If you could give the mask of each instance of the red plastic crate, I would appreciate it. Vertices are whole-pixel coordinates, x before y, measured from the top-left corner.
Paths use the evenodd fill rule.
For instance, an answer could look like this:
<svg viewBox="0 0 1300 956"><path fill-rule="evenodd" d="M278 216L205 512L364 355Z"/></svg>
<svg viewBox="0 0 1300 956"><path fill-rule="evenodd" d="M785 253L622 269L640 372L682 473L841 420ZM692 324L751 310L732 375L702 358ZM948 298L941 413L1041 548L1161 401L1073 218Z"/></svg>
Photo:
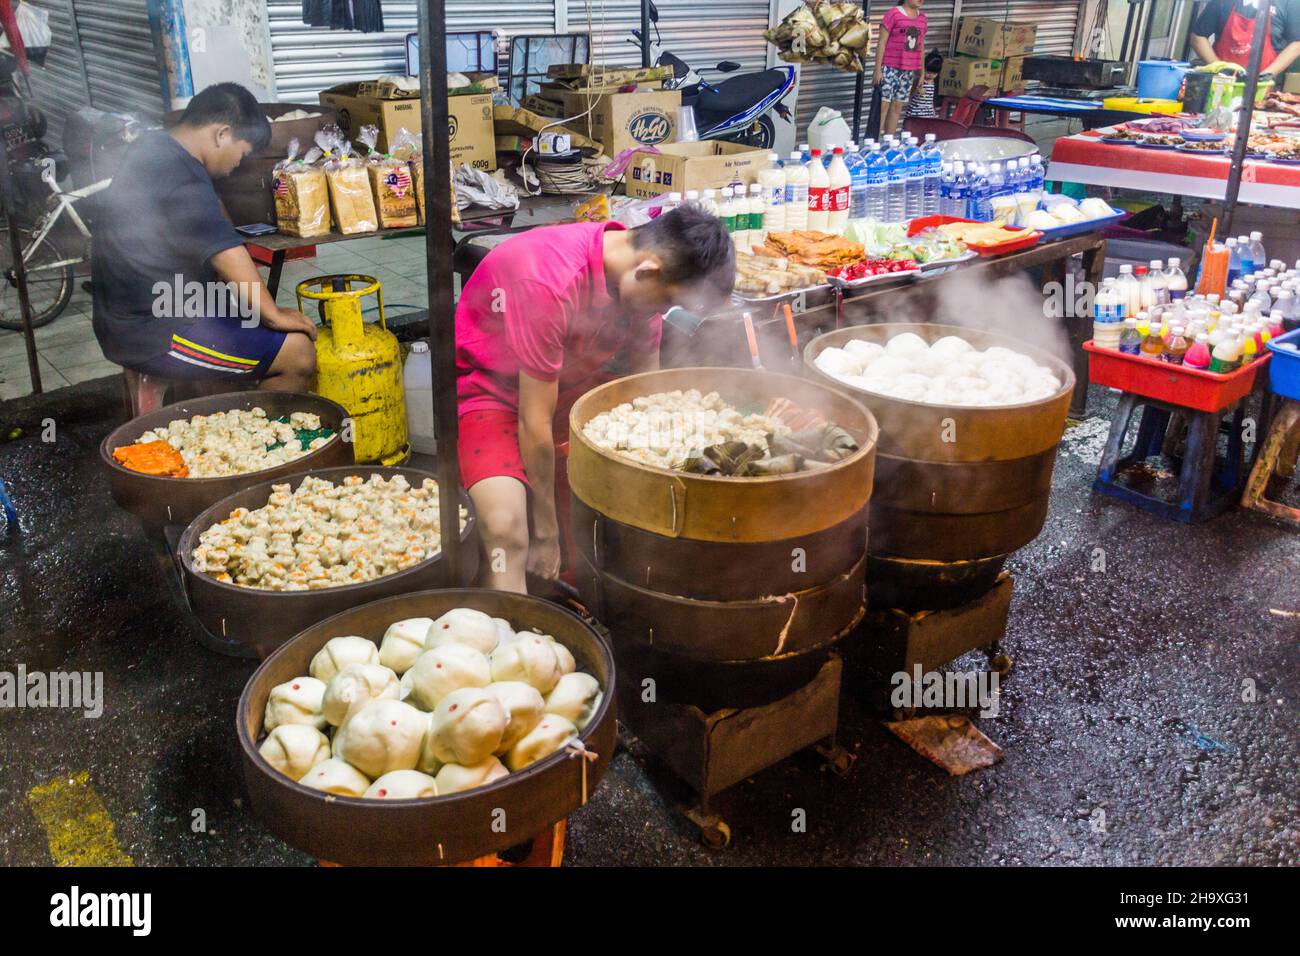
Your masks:
<svg viewBox="0 0 1300 956"><path fill-rule="evenodd" d="M1090 382L1199 411L1217 412L1229 407L1253 391L1258 373L1266 369L1271 359L1267 355L1254 361L1249 365L1227 374L1218 374L1169 363L1139 355L1135 356L1095 345L1091 340L1082 345L1089 354L1089 374Z"/></svg>
<svg viewBox="0 0 1300 956"><path fill-rule="evenodd" d="M1026 236L1011 239L993 246L978 247L974 246L967 247L982 257L991 257L1027 248L1039 242L1043 234L1035 230ZM913 237L928 228L932 228L951 223L975 223L976 221L963 218L941 215L933 215L914 219L909 223L908 236Z"/></svg>

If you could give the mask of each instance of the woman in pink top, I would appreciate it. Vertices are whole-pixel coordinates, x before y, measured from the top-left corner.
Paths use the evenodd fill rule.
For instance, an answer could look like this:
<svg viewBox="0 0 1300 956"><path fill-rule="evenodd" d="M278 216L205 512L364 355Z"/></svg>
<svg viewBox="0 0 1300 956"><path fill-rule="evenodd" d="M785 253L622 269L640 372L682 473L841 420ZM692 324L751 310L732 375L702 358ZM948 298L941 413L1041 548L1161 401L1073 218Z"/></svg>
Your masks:
<svg viewBox="0 0 1300 956"><path fill-rule="evenodd" d="M927 20L921 9L924 0L898 0L898 5L888 10L882 18L873 81L882 88L882 104L881 133L892 133L897 131L902 113L918 82L923 62Z"/></svg>
<svg viewBox="0 0 1300 956"><path fill-rule="evenodd" d="M585 392L615 376L658 369L661 314L676 304L705 315L729 296L734 280L734 247L721 220L694 206L684 206L631 231L616 222L566 224L533 229L496 246L481 262L463 288L455 314L460 469L462 481L474 502L483 553L479 579L482 586L525 593L526 572L551 581L559 575L568 494L563 459L557 461L557 446L566 442L570 406Z"/></svg>

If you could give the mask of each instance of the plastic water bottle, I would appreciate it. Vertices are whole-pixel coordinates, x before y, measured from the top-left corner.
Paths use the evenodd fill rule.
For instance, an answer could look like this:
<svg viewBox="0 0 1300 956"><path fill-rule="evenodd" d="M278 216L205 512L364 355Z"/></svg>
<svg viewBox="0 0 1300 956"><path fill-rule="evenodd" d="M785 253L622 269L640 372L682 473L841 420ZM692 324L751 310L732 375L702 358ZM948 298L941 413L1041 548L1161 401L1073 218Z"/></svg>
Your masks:
<svg viewBox="0 0 1300 956"><path fill-rule="evenodd" d="M1188 285L1186 276L1180 268L1180 260L1176 257L1172 257L1167 260L1167 268L1165 272L1171 301L1177 301L1182 299L1187 295Z"/></svg>
<svg viewBox="0 0 1300 956"><path fill-rule="evenodd" d="M868 178L867 157L860 151L854 150L846 154L846 160L850 170L851 181L850 192L850 220L863 219L869 217L868 206Z"/></svg>
<svg viewBox="0 0 1300 956"><path fill-rule="evenodd" d="M923 213L924 203L925 158L914 136L908 136L904 150L906 175L905 186L905 200L904 217L909 220L920 217Z"/></svg>
<svg viewBox="0 0 1300 956"><path fill-rule="evenodd" d="M946 216L952 216L952 196L954 181L953 163L944 162L941 167L941 173L939 189L939 214Z"/></svg>
<svg viewBox="0 0 1300 956"><path fill-rule="evenodd" d="M979 221L990 221L992 217L989 186L986 170L980 165L976 165L973 174L968 175L969 183L967 198L967 218Z"/></svg>
<svg viewBox="0 0 1300 956"><path fill-rule="evenodd" d="M1044 190L1046 179L1046 174L1040 153L1034 153L1030 159L1030 174L1027 178L1029 190L1041 198Z"/></svg>
<svg viewBox="0 0 1300 956"><path fill-rule="evenodd" d="M934 215L940 213L940 190L943 164L942 153L938 145L934 134L926 134L922 151L925 162L925 168L923 210L923 215Z"/></svg>
<svg viewBox="0 0 1300 956"><path fill-rule="evenodd" d="M867 180L866 185L866 217L879 223L887 220L887 200L889 169L885 153L880 145L874 143L866 159Z"/></svg>
<svg viewBox="0 0 1300 956"><path fill-rule="evenodd" d="M1227 278L1229 285L1241 276L1243 272L1242 266L1243 264L1237 245L1237 239L1230 237L1225 240L1225 245L1229 254L1229 260Z"/></svg>
<svg viewBox="0 0 1300 956"><path fill-rule="evenodd" d="M806 166L801 161L799 152L794 150L785 166L785 228L791 230L800 230L808 228L808 208L809 180Z"/></svg>
<svg viewBox="0 0 1300 956"><path fill-rule="evenodd" d="M886 214L885 221L895 223L903 221L906 216L906 189L907 169L905 153L898 143L891 138L887 145L885 154L888 165L888 176Z"/></svg>
<svg viewBox="0 0 1300 956"><path fill-rule="evenodd" d="M432 398L433 389L431 356L427 342L418 340L413 343L403 366L403 384L409 442L413 451L422 454L433 455L437 453Z"/></svg>
<svg viewBox="0 0 1300 956"><path fill-rule="evenodd" d="M1256 268L1263 268L1268 261L1265 248L1262 242L1262 233L1259 231L1253 231L1249 234L1250 246L1253 260L1256 264Z"/></svg>
<svg viewBox="0 0 1300 956"><path fill-rule="evenodd" d="M1017 159L1010 162L1009 191L1015 195L1024 194L1028 189L1028 161L1024 159Z"/></svg>
<svg viewBox="0 0 1300 956"><path fill-rule="evenodd" d="M803 144L799 144L798 149L800 153L800 162L805 166L811 158L811 153L809 144L805 143Z"/></svg>
<svg viewBox="0 0 1300 956"><path fill-rule="evenodd" d="M995 161L990 163L986 174L988 179L990 197L1003 195L1006 190L1006 175L1003 167L1000 162Z"/></svg>
<svg viewBox="0 0 1300 956"><path fill-rule="evenodd" d="M1250 241L1250 238L1246 235L1241 235L1236 240L1236 246L1240 262L1240 271L1242 275L1250 274L1256 272L1256 266Z"/></svg>

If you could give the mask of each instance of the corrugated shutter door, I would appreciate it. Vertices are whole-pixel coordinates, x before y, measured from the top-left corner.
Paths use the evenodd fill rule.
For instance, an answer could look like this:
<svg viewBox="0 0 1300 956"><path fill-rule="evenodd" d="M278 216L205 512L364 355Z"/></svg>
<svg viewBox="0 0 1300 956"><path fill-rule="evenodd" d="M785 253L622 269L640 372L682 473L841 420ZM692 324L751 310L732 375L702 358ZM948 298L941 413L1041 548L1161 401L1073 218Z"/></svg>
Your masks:
<svg viewBox="0 0 1300 956"><path fill-rule="evenodd" d="M1072 54L1080 10L1080 0L963 0L960 14L964 16L981 16L997 19L1033 23L1037 28L1034 52L1041 53Z"/></svg>
<svg viewBox="0 0 1300 956"><path fill-rule="evenodd" d="M47 140L54 145L60 145L62 132L68 114L88 102L89 97L81 67L80 55L75 45L72 23L71 0L32 0L33 5L48 12L52 38L44 66L31 65L30 82L38 106L47 117L49 129Z"/></svg>
<svg viewBox="0 0 1300 956"><path fill-rule="evenodd" d="M277 95L279 101L315 103L319 91L338 84L405 72L405 36L416 30L416 3L387 0L383 3L385 33L363 33L309 27L302 22L302 0L271 0L267 3ZM447 0L447 28L448 32L500 29L505 35L554 33L555 17L553 0L511 0L493 5L467 0Z"/></svg>
<svg viewBox="0 0 1300 956"><path fill-rule="evenodd" d="M761 34L768 26L769 0L711 0L706 5L694 0L658 0L660 48L674 54L697 69L711 68L724 59L735 60L747 71L765 69L767 44ZM608 65L636 65L640 63L640 52L631 40L631 30L640 26L639 0L592 0L590 14L593 39L593 62L601 59ZM587 30L588 7L584 0L561 0L567 3L568 32L581 33ZM709 80L720 78L719 73L704 74ZM651 37L656 36L652 24Z"/></svg>
<svg viewBox="0 0 1300 956"><path fill-rule="evenodd" d="M91 106L107 111L136 113L153 120L159 119L164 111L163 86L160 65L161 58L155 47L147 12L147 0L75 0L74 6L84 61Z"/></svg>

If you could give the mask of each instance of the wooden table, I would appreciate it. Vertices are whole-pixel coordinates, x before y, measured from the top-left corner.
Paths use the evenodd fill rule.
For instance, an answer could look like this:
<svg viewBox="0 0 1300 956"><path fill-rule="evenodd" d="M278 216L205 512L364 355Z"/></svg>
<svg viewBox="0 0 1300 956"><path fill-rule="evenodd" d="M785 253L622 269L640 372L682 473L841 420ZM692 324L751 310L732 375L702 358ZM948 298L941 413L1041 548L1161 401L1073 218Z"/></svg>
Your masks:
<svg viewBox="0 0 1300 956"><path fill-rule="evenodd" d="M743 366L750 363L742 314L749 310L754 322L761 360L766 369L801 375L803 348L812 338L839 327L894 321L936 321L962 325L962 316L937 314L942 301L951 312L953 295L965 295L959 282L972 282L970 295L978 296L982 288L972 283L1006 278L1032 269L1041 270L1043 285L1057 281L1066 292L1066 262L1075 255L1081 255L1086 280L1099 288L1104 268L1106 242L1100 232L1089 232L995 258L974 258L944 271L896 284L890 283L840 292L830 289L791 294L780 302L760 305L739 305L707 318L692 336L665 321L662 354L664 367L703 365ZM1010 335L1016 336L1019 323L1053 322L1067 335L1076 382L1070 415L1080 418L1086 410L1088 363L1081 344L1092 335L1092 314L1072 316L1068 314L1049 320L1041 310L1024 316L1002 312ZM792 349L781 305L791 303L798 340L798 352ZM1028 333L1028 341L1042 340Z"/></svg>

